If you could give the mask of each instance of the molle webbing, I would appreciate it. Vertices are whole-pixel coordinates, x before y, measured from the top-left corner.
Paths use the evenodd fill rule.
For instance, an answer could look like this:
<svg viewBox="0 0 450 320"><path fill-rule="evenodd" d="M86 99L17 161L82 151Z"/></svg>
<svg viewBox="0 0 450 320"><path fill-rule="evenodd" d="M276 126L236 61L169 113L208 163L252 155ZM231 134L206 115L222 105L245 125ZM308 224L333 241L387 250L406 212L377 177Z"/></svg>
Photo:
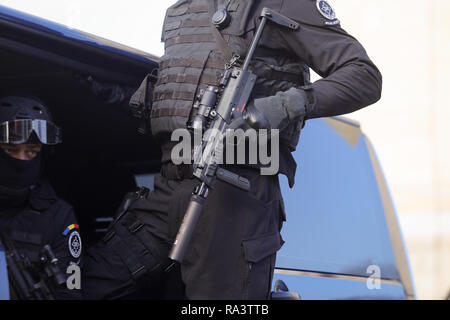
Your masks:
<svg viewBox="0 0 450 320"><path fill-rule="evenodd" d="M177 74L171 74L160 77L159 82L159 84L174 83L181 83L198 84L200 79L200 83L214 86L217 85L218 80L218 76L214 75L210 75L205 73L200 76L199 75Z"/></svg>
<svg viewBox="0 0 450 320"><path fill-rule="evenodd" d="M194 13L199 13L208 12L210 6L206 5L190 5L189 7L185 7L174 9L173 8L168 10L168 16L171 17L177 16Z"/></svg>
<svg viewBox="0 0 450 320"><path fill-rule="evenodd" d="M165 41L165 48L180 44L204 43L207 42L214 42L214 38L212 34L208 33L209 34L199 34L181 35L175 36Z"/></svg>
<svg viewBox="0 0 450 320"><path fill-rule="evenodd" d="M160 108L152 110L151 115L152 118L158 118L162 117L175 116L188 117L191 111L191 107L190 106L187 108Z"/></svg>
<svg viewBox="0 0 450 320"><path fill-rule="evenodd" d="M304 80L302 74L282 72L266 68L254 68L253 72L260 78L268 80L273 80L286 81L296 83L302 83ZM187 58L182 58L180 59L171 59L163 61L160 66L161 70L173 67L199 68L203 68L204 62L200 60ZM206 69L214 69L223 70L225 65L224 60L217 58L209 58L206 64ZM203 75L200 82L206 84L213 85L217 85L217 78L213 79L211 76ZM166 81L170 79L164 76L159 79L159 83L165 83L174 82L178 83L181 81ZM183 82L195 84L194 77L198 80L198 76L193 76L191 80L190 77L186 76L189 80ZM178 75L170 75L171 80L175 79Z"/></svg>
<svg viewBox="0 0 450 320"><path fill-rule="evenodd" d="M168 100L176 100L193 101L195 97L196 93L195 92L187 91L163 91L159 92L155 92L153 96L153 100L155 101Z"/></svg>
<svg viewBox="0 0 450 320"><path fill-rule="evenodd" d="M203 68L204 62L198 59L184 58L173 58L161 62L160 67L161 70L172 67L176 67L197 68ZM207 68L224 70L225 65L224 60L220 59L216 59L210 58L207 62L205 67Z"/></svg>
<svg viewBox="0 0 450 320"><path fill-rule="evenodd" d="M169 31L187 27L210 27L211 25L211 20L208 16L208 18L203 18L196 20L189 19L189 20L176 21L169 23L167 23L164 27L164 31Z"/></svg>

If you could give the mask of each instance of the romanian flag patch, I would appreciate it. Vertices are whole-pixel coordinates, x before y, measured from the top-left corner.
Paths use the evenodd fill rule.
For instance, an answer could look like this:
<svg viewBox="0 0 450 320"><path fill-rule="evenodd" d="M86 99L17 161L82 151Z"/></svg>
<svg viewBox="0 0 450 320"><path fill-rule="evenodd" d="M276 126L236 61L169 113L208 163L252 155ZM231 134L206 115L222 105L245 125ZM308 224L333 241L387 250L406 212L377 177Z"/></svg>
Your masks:
<svg viewBox="0 0 450 320"><path fill-rule="evenodd" d="M73 225L70 225L66 228L62 234L63 236L67 236L73 229L79 229L79 225L75 224L71 224Z"/></svg>

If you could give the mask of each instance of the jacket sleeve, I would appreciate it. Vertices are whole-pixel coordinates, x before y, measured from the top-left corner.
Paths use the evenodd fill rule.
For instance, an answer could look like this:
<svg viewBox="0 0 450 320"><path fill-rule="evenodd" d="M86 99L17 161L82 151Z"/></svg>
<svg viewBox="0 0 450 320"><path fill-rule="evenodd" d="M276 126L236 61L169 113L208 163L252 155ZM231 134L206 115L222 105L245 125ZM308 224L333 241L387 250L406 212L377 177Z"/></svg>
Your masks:
<svg viewBox="0 0 450 320"><path fill-rule="evenodd" d="M298 57L323 78L310 85L303 87L307 95L306 119L334 116L349 113L374 103L380 99L382 87L382 75L368 56L365 50L360 43L341 28L339 20L326 18L320 11L316 0L284 0L281 7L281 13L300 23L300 29L296 31L288 31L279 29L279 38L283 46L292 54Z"/></svg>

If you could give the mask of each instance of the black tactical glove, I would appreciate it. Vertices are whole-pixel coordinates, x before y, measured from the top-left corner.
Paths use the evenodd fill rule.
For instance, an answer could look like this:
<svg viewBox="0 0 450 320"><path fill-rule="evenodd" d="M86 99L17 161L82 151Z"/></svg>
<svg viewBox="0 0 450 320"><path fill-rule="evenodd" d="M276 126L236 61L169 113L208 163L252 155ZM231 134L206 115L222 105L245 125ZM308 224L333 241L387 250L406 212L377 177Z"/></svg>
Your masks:
<svg viewBox="0 0 450 320"><path fill-rule="evenodd" d="M306 111L306 96L302 89L292 88L285 92L278 92L275 96L257 99L249 103L243 116L240 121L240 128L244 130L251 128L258 130L261 129L278 129L280 132L280 140L283 144L287 145L290 151L295 151L299 140L301 131L305 123ZM235 126L239 125L239 121L236 121Z"/></svg>
<svg viewBox="0 0 450 320"><path fill-rule="evenodd" d="M286 128L293 125L294 123L303 122L306 115L306 97L301 89L293 88L285 92L278 92L276 95L264 98L256 99L248 106L244 115L244 118L250 126L256 129L277 129L281 132Z"/></svg>

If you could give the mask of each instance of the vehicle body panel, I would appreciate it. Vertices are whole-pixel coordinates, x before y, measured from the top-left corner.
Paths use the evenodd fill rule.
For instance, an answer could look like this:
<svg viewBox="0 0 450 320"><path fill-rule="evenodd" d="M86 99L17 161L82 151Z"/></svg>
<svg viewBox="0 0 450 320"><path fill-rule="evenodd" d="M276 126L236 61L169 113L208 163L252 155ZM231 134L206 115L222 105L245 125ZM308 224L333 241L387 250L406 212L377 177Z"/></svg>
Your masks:
<svg viewBox="0 0 450 320"><path fill-rule="evenodd" d="M361 132L355 144L351 144L328 124L331 120L318 120L308 121L297 150L294 155L299 166L296 177L296 184L292 190L284 182L281 186L287 213L287 222L284 226L282 234L286 243L278 254L277 265L281 268L293 268L300 265L305 270L362 276L367 276L366 270L369 265L378 265L383 271L383 275L389 279L398 279L383 209L365 141Z"/></svg>
<svg viewBox="0 0 450 320"><path fill-rule="evenodd" d="M9 300L9 290L8 279L6 263L4 250L0 242L0 300Z"/></svg>
<svg viewBox="0 0 450 320"><path fill-rule="evenodd" d="M369 286L366 278L349 278L332 275L322 276L317 273L298 273L284 274L282 270L277 270L274 278L282 280L288 285L290 291L299 293L303 300L401 300L405 299L405 291L400 283L381 281L378 287L374 284Z"/></svg>
<svg viewBox="0 0 450 320"><path fill-rule="evenodd" d="M386 299L390 299L392 290L397 291L399 285L404 287L402 298L415 299L415 291L405 247L398 223L394 207L377 158L370 142L361 130L359 124L342 117L309 120L303 131L297 151L293 154L299 166L296 175L296 184L293 189L289 189L287 182L283 180L281 184L287 215L287 222L283 225L282 236L286 242L277 255L277 271L273 280L285 278L282 273L298 274L303 271L312 276L311 281L322 282L336 278L345 279L334 284L355 285L355 289L365 289L360 293L365 297L381 297L386 289ZM379 274L375 275L382 281L394 282L389 286L383 285L376 293L360 284L365 280L373 278L375 269ZM308 293L311 288L302 276L305 287L297 292L308 298ZM340 298L345 299L349 294L343 291ZM322 277L323 273L331 276Z"/></svg>

